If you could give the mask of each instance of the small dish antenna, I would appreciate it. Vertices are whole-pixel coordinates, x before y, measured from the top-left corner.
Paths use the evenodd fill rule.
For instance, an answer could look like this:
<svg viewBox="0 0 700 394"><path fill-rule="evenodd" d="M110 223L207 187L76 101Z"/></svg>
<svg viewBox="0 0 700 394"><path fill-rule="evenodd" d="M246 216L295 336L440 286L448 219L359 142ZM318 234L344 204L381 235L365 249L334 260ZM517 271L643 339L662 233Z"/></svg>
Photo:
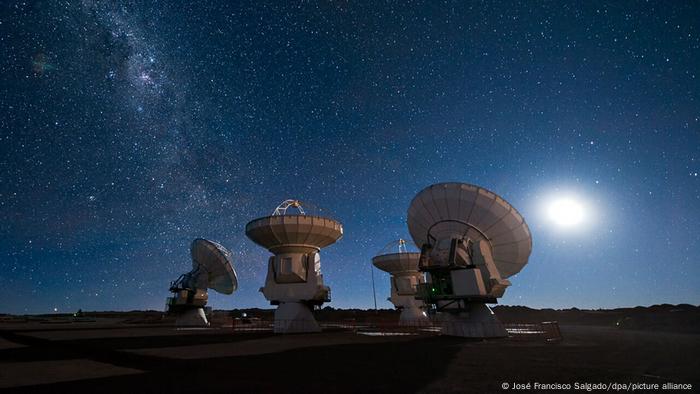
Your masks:
<svg viewBox="0 0 700 394"><path fill-rule="evenodd" d="M421 249L419 270L426 273L427 284L418 285L417 298L435 307L436 311L442 314L442 334L468 337L498 337L507 335L503 326L485 303L496 303L511 283L505 279L517 273L527 264L532 248L530 231L522 216L505 200L489 190L475 185L460 183L440 183L428 187L419 192L412 201L408 210L408 227L413 240Z"/></svg>
<svg viewBox="0 0 700 394"><path fill-rule="evenodd" d="M401 313L399 319L399 325L413 326L429 324L429 320L425 312L426 306L422 300L416 299L417 286L425 283L424 275L418 268L420 252L416 250L409 250L407 243L403 238L390 242L372 258L373 265L381 270L391 274L391 295L388 299Z"/></svg>
<svg viewBox="0 0 700 394"><path fill-rule="evenodd" d="M182 275L170 284L170 290L174 295L168 298L166 304L167 312L177 314L177 326L208 326L209 324L204 310L208 299L208 288L223 294L231 294L239 287L236 273L232 266L231 253L220 244L206 239L198 238L193 241L190 249L192 261L192 270Z"/></svg>

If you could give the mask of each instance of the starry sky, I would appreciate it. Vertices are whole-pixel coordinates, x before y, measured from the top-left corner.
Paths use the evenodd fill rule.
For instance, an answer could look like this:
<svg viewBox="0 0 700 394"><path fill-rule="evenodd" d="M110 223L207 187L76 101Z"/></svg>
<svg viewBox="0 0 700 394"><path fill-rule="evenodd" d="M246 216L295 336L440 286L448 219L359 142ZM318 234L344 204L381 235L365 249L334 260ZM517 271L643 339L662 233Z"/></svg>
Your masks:
<svg viewBox="0 0 700 394"><path fill-rule="evenodd" d="M463 2L214 2L106 2L67 1L3 2L0 13L0 313L36 313L99 310L163 309L169 282L190 268L189 243L198 236L217 240L231 250L241 286L232 297L210 293L210 307L226 309L269 306L258 289L265 281L267 252L244 237L247 221L270 214L281 201L292 197L311 202L344 224L345 238L322 252L322 269L336 308L372 307L371 257L393 239L408 236L405 213L414 194L434 182L455 181L477 184L499 193L523 214L533 233L533 251L528 265L514 278L501 303L534 307L604 308L662 303L700 303L700 6L696 1L653 2ZM545 215L547 201L564 195L574 197L585 206L585 221L573 228L560 228ZM388 274L375 270L379 307L390 308Z"/></svg>

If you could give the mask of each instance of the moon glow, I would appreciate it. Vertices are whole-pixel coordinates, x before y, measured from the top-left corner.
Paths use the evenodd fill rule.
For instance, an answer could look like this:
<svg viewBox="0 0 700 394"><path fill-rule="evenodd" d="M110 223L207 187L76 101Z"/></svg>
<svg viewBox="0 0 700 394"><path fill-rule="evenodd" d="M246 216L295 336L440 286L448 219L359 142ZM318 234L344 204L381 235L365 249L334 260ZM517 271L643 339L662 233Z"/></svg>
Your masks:
<svg viewBox="0 0 700 394"><path fill-rule="evenodd" d="M549 219L561 227L571 227L581 223L583 221L585 212L582 204L574 199L570 198L559 198L551 202L548 209L548 215Z"/></svg>

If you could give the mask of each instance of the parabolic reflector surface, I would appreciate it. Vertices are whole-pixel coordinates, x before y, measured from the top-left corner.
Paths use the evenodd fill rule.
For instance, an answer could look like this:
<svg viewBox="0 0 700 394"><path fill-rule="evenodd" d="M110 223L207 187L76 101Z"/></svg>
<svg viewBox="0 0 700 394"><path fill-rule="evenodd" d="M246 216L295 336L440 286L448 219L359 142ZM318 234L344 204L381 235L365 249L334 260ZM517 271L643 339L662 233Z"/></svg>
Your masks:
<svg viewBox="0 0 700 394"><path fill-rule="evenodd" d="M191 247L191 255L193 262L193 268L199 267L206 270L208 274L208 287L222 294L232 294L237 288L237 275L231 264L231 253L221 245L215 242L199 238L193 241Z"/></svg>
<svg viewBox="0 0 700 394"><path fill-rule="evenodd" d="M466 236L475 241L486 239L491 245L495 264L503 279L516 274L526 265L532 249L532 243L530 231L524 219L514 207L493 192L475 185L460 183L440 183L425 188L415 196L409 207L407 220L410 234L418 247L428 242L428 232L438 240Z"/></svg>
<svg viewBox="0 0 700 394"><path fill-rule="evenodd" d="M277 248L287 245L306 245L320 249L332 244L342 237L343 233L342 224L334 220L324 217L309 215L274 215L256 219L246 224L246 235L257 244L269 250L273 251Z"/></svg>
<svg viewBox="0 0 700 394"><path fill-rule="evenodd" d="M374 266L381 270L389 273L410 272L418 272L418 263L420 256L420 252L405 252L401 253L393 253L376 256L371 259Z"/></svg>

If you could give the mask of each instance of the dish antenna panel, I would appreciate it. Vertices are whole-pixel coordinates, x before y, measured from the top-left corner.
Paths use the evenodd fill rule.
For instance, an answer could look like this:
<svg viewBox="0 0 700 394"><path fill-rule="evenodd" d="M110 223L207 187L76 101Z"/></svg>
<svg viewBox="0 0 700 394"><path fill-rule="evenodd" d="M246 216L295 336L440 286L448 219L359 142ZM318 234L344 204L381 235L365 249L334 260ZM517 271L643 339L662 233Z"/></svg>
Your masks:
<svg viewBox="0 0 700 394"><path fill-rule="evenodd" d="M286 200L276 208L272 215L253 220L246 225L246 236L257 244L267 249L273 254L268 261L268 272L265 284L260 290L268 301L273 305L278 305L275 315L274 332L279 333L302 332L317 332L321 330L312 313L312 308L330 301L330 288L323 284L319 253L321 249L334 243L343 236L343 228L341 223L330 218L306 214L301 202L297 200ZM288 214L289 207L297 207L298 214Z"/></svg>
<svg viewBox="0 0 700 394"><path fill-rule="evenodd" d="M429 324L429 320L425 312L426 306L424 302L415 298L417 285L425 283L424 274L418 270L418 263L420 256L420 252L409 249L405 240L401 239L388 243L372 260L373 265L379 269L391 274L391 296L387 299L401 312L399 320L400 325L412 326Z"/></svg>
<svg viewBox="0 0 700 394"><path fill-rule="evenodd" d="M408 210L408 227L414 242L422 248L418 265L420 271L425 272L427 283L418 286L416 298L434 306L441 314L442 334L466 337L500 337L508 335L486 303L496 303L511 283L506 278L518 273L527 263L532 247L530 231L522 216L506 201L491 191L474 185L459 183L440 183L428 187L419 192L412 201Z"/></svg>
<svg viewBox="0 0 700 394"><path fill-rule="evenodd" d="M192 270L171 283L170 290L174 295L166 300L167 311L177 315L176 325L181 326L205 326L209 325L204 309L208 299L208 288L223 294L232 294L238 287L237 275L231 264L231 253L221 245L215 242L199 238L193 241L191 245Z"/></svg>

